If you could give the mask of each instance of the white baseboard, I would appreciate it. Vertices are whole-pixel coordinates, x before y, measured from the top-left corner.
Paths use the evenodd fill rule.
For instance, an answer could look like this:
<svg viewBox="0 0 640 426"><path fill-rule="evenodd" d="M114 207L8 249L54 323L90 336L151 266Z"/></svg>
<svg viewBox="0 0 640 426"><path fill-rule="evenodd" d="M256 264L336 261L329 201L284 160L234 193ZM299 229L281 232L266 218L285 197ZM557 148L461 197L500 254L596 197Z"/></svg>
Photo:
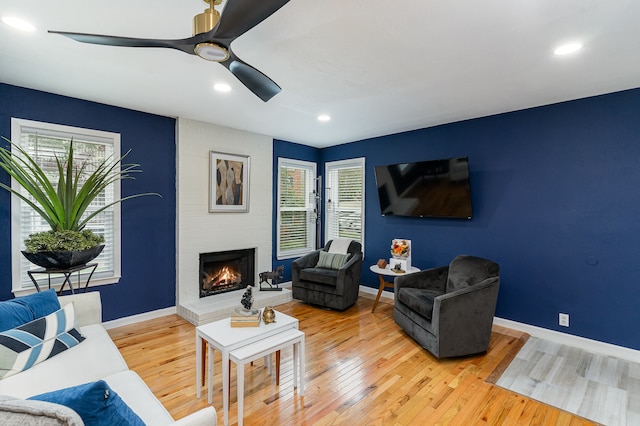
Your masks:
<svg viewBox="0 0 640 426"><path fill-rule="evenodd" d="M594 340L552 330L517 322L511 320L494 317L494 324L527 333L532 336L575 347L588 351L627 360L633 362L640 363L640 351L599 341Z"/></svg>
<svg viewBox="0 0 640 426"><path fill-rule="evenodd" d="M378 290L377 288L367 287L369 286L360 285L359 288L359 293L364 293L365 297L372 296L371 298L375 298L376 295L377 297ZM394 299L394 293L391 291L385 291L387 290L383 291L381 295L381 299L384 298L389 299L392 303Z"/></svg>
<svg viewBox="0 0 640 426"><path fill-rule="evenodd" d="M599 341L594 340L556 331L513 321L497 317L494 317L494 324L527 333L532 336L575 347L592 352L640 363L640 351ZM377 294L378 290L367 286L360 285L359 291L366 297L370 295L374 298ZM381 297L394 300L394 293L390 291L383 291Z"/></svg>
<svg viewBox="0 0 640 426"><path fill-rule="evenodd" d="M111 329L127 325L135 324L136 323L169 315L176 314L177 310L175 306L171 307L157 310L134 315L113 320L101 323L107 329Z"/></svg>
<svg viewBox="0 0 640 426"><path fill-rule="evenodd" d="M171 307L162 309L143 313L121 318L101 323L107 329L111 329L123 326L130 325L143 321L157 318L168 315L177 314L177 307ZM280 283L279 287L291 289L291 281Z"/></svg>

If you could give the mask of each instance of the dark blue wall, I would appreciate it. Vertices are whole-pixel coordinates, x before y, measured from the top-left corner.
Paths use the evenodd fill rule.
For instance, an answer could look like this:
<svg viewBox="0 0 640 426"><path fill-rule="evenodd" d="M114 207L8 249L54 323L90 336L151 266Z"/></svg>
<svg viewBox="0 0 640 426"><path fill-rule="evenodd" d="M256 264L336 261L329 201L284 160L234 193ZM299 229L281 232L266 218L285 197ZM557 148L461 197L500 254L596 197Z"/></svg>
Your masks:
<svg viewBox="0 0 640 426"><path fill-rule="evenodd" d="M321 150L320 171L324 162L366 156L365 264L361 283L376 288L378 279L367 268L379 258L389 258L388 249L393 238L412 239L413 264L423 269L448 263L456 255L464 253L495 259L501 266L501 286L496 316L640 350L640 339L635 330L640 321L640 189L640 118L640 89L627 91L345 144ZM377 165L444 158L468 155L470 163L473 209L473 220L458 220L381 217L373 169ZM558 312L570 313L570 328L558 327Z"/></svg>
<svg viewBox="0 0 640 426"><path fill-rule="evenodd" d="M144 173L136 174L136 179L122 181L122 196L145 192L159 192L163 197L143 197L122 203L122 278L118 284L95 287L102 295L104 321L158 309L175 306L175 208L176 204L175 183L175 119L168 118L2 84L0 84L0 136L11 138L10 119L13 117L120 133L122 153L132 150L126 161L140 164ZM0 193L0 259L2 266L0 277L0 300L11 299L11 255L21 255L10 252L10 195L3 189ZM0 178L2 182L9 183L8 176L2 171Z"/></svg>
<svg viewBox="0 0 640 426"><path fill-rule="evenodd" d="M502 266L502 283L496 316L640 350L634 327L640 322L637 287L640 280L640 193L638 189L640 149L640 89L628 91L345 144L320 150L288 142L274 141L274 186L277 181L277 157L319 162L318 173L323 174L324 162L366 156L366 199L365 246L366 266L389 256L388 249L392 238L412 238L414 264L422 268L447 264L456 254L465 253L496 259ZM123 195L151 191L162 193L163 198L147 197L122 204L122 280L116 285L98 287L104 302L104 320L108 320L175 305L175 120L46 93L0 84L0 135L9 137L11 117L117 132L122 135L122 150L133 149L130 160L141 164L144 171L135 181L123 181ZM474 216L472 220L416 219L380 216L373 169L376 165L468 155L470 162ZM0 300L11 298L10 265L10 199L6 191L0 191L0 207ZM558 311L571 314L571 328L557 326ZM365 266L361 282L375 288L377 278ZM290 280L290 261L277 261L273 231L273 265L285 264L285 279ZM6 174L0 172L0 181L9 182Z"/></svg>
<svg viewBox="0 0 640 426"><path fill-rule="evenodd" d="M273 216L272 243L272 262L274 268L280 265L284 265L283 281L291 281L291 263L295 258L277 260L277 235L276 231L277 221L277 199L278 177L278 158L284 158L319 163L320 149L304 145L282 141L273 139L273 180L274 184L273 201ZM320 175L321 173L318 169Z"/></svg>

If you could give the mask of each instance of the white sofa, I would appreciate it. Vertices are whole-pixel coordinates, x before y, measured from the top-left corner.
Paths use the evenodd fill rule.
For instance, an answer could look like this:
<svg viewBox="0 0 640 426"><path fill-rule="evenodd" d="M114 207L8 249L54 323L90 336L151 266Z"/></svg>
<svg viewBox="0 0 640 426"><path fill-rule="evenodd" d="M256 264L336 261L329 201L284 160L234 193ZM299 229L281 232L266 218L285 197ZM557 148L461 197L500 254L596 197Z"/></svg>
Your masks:
<svg viewBox="0 0 640 426"><path fill-rule="evenodd" d="M61 306L74 302L77 325L85 340L79 344L29 369L4 379L0 380L0 394L18 398L26 398L43 393L103 379L146 424L152 426L175 425L211 426L217 423L216 410L211 406L200 410L176 422L138 375L129 369L121 354L102 325L102 311L100 293L92 292L59 297Z"/></svg>

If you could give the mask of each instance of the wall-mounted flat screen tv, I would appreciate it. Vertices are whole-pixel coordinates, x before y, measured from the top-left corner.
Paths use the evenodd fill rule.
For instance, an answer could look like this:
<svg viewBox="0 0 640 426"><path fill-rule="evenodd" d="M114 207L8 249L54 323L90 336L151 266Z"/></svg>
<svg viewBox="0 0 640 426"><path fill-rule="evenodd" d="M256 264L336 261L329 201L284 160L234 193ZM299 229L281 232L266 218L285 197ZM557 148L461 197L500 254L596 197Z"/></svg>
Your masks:
<svg viewBox="0 0 640 426"><path fill-rule="evenodd" d="M472 209L469 176L469 162L467 157L459 157L446 159L397 164L381 166L375 166L375 175L382 216L391 215L417 217L461 218L468 219L472 218Z"/></svg>

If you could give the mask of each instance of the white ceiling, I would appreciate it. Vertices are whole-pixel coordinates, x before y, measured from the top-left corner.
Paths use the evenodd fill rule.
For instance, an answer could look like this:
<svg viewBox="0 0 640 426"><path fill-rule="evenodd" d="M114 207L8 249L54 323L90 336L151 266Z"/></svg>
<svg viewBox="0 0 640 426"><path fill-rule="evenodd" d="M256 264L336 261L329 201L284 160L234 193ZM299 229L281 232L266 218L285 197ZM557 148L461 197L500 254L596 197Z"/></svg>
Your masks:
<svg viewBox="0 0 640 426"><path fill-rule="evenodd" d="M191 37L193 16L207 8L202 0L108 1L66 0L50 1L0 0L0 16L14 15L32 21L39 29L32 33L20 32L0 23L0 82L11 84L172 117L181 117L233 127L319 148L367 138L621 90L640 87L640 0L410 0L387 2L376 0L292 0L268 19L237 39L231 47L240 58L262 71L282 87L282 92L265 104L246 89L224 67L172 49L126 48L83 44L46 31L53 30L163 39ZM577 40L585 45L580 52L560 58L552 54L556 45ZM214 83L223 81L231 84L233 90L225 95L211 90ZM332 121L322 124L315 119L321 113L331 114Z"/></svg>

